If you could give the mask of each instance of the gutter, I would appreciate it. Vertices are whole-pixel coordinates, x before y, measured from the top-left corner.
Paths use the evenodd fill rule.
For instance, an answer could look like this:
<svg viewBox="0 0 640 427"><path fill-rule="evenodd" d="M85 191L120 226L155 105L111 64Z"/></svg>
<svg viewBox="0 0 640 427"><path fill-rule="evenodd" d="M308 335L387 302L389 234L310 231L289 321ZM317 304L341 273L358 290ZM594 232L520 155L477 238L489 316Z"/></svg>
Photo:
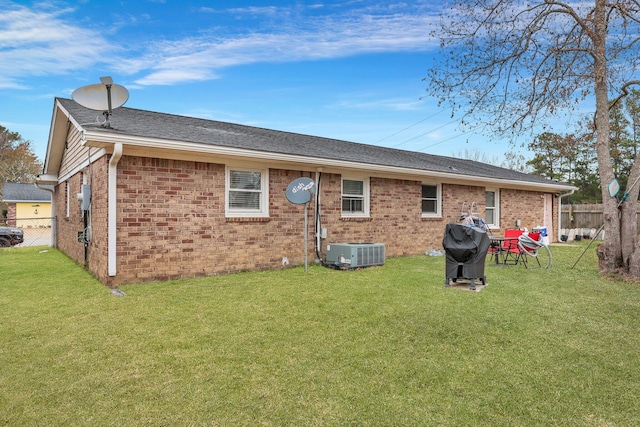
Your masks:
<svg viewBox="0 0 640 427"><path fill-rule="evenodd" d="M113 147L113 153L109 161L108 176L108 276L114 277L117 272L117 265L116 261L117 247L116 249L117 241L117 166L122 156L123 148L122 143L115 143Z"/></svg>
<svg viewBox="0 0 640 427"><path fill-rule="evenodd" d="M37 188L51 193L51 211L54 218L51 223L52 224L51 237L51 247L57 248L57 222L55 219L56 206L55 191L54 189L46 188L40 186L41 184L36 181L34 185Z"/></svg>
<svg viewBox="0 0 640 427"><path fill-rule="evenodd" d="M575 189L573 189L565 193L560 193L559 196L558 218L557 240L557 242L561 242L562 226L561 220L562 218L562 198L565 197L572 195L575 191Z"/></svg>

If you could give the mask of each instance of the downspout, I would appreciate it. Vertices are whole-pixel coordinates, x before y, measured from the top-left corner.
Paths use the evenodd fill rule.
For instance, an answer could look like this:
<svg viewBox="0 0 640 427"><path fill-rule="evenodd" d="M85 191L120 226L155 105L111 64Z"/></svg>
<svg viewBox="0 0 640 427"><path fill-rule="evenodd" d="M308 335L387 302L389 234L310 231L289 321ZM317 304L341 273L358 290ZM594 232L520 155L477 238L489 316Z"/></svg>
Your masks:
<svg viewBox="0 0 640 427"><path fill-rule="evenodd" d="M108 275L111 277L116 275L117 271L116 257L117 251L116 244L117 246L117 166L122 154L123 148L121 143L114 143L113 153L109 161L108 178Z"/></svg>
<svg viewBox="0 0 640 427"><path fill-rule="evenodd" d="M316 184L316 196L315 203L316 201L315 212L315 242L314 247L316 255L316 262L322 263L321 251L322 237L321 207L321 194L320 189L322 174L322 168L318 168L316 172L316 176L315 180Z"/></svg>
<svg viewBox="0 0 640 427"><path fill-rule="evenodd" d="M36 188L46 191L51 193L51 207L52 219L51 223L52 227L51 234L51 247L57 248L57 222L55 214L56 210L55 189L52 189L41 187L39 183L36 180L35 184Z"/></svg>
<svg viewBox="0 0 640 427"><path fill-rule="evenodd" d="M569 192L565 193L560 193L559 196L558 217L557 242L561 242L562 228L562 198L574 194L575 190L570 190Z"/></svg>

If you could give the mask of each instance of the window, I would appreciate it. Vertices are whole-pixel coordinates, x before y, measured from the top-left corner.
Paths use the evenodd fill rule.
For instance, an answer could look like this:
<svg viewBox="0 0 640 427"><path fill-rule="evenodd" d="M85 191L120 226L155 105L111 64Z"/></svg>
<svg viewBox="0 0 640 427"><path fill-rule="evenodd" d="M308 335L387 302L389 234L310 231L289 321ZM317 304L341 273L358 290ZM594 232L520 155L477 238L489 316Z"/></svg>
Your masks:
<svg viewBox="0 0 640 427"><path fill-rule="evenodd" d="M423 184L422 187L422 197L421 201L422 207L422 217L441 217L441 188L440 184L435 185Z"/></svg>
<svg viewBox="0 0 640 427"><path fill-rule="evenodd" d="M485 194L486 194L485 221L488 226L494 228L499 228L499 192L495 190L491 189L487 189Z"/></svg>
<svg viewBox="0 0 640 427"><path fill-rule="evenodd" d="M368 179L342 179L342 217L369 217L369 184Z"/></svg>
<svg viewBox="0 0 640 427"><path fill-rule="evenodd" d="M70 217L70 189L69 182L65 180L65 188L64 186L65 192L65 202L66 204L65 217L68 218Z"/></svg>
<svg viewBox="0 0 640 427"><path fill-rule="evenodd" d="M226 216L231 217L267 217L269 213L268 210L268 174L267 170L260 170L233 168L227 167L226 174Z"/></svg>

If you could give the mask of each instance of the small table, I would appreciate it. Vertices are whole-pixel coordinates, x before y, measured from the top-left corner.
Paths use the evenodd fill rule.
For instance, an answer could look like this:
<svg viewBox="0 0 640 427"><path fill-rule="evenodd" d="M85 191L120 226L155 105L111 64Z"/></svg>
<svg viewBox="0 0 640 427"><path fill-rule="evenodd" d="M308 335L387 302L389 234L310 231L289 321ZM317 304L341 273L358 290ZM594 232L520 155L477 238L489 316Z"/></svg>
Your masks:
<svg viewBox="0 0 640 427"><path fill-rule="evenodd" d="M519 239L516 237L496 237L490 236L490 245L489 250L492 251L492 254L495 258L495 266L507 266L507 255L514 246L513 241L517 241ZM499 261L502 257L502 262Z"/></svg>

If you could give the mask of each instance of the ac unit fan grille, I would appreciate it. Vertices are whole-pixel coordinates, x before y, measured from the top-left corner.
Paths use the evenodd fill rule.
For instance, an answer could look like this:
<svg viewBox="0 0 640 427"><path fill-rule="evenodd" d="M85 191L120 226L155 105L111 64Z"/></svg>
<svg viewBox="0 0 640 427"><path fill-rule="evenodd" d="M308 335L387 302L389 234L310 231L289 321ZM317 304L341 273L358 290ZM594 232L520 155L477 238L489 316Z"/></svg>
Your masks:
<svg viewBox="0 0 640 427"><path fill-rule="evenodd" d="M363 266L366 265L372 265L383 264L385 260L384 251L384 246L375 245L377 246L363 247L358 247L357 250L358 264Z"/></svg>

